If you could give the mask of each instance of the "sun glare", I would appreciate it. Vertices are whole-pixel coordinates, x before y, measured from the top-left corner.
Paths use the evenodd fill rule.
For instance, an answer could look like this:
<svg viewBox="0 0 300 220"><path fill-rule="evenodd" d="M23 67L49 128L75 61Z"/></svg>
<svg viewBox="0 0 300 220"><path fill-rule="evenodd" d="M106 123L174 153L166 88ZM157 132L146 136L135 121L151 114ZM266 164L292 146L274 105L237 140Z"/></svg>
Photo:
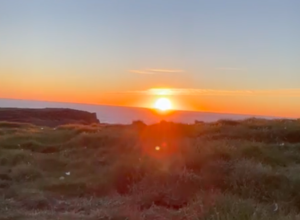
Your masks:
<svg viewBox="0 0 300 220"><path fill-rule="evenodd" d="M172 104L170 100L167 98L159 98L155 103L154 107L157 109L161 110L162 111L170 110L172 108Z"/></svg>

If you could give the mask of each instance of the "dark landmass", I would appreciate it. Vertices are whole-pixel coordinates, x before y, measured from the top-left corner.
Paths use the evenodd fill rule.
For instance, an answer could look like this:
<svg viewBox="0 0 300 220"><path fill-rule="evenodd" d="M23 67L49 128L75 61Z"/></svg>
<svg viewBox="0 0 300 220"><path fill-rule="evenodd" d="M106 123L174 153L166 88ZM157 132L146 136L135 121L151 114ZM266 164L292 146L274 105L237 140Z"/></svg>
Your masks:
<svg viewBox="0 0 300 220"><path fill-rule="evenodd" d="M211 123L197 122L193 124L183 124L163 121L157 124L147 125L141 121L136 121L129 125L109 125L97 124L87 125L77 124L64 125L53 128L36 126L25 123L7 122L0 122L0 219L50 220L54 219L69 220L152 220L161 219L184 220L292 220L300 219L300 120L268 120L252 118L240 121L223 120Z"/></svg>
<svg viewBox="0 0 300 220"><path fill-rule="evenodd" d="M88 124L99 123L99 120L97 118L96 113L92 113L84 111L76 110L72 109L52 108L37 109L7 108L0 108L0 121L27 123L40 126L46 126L53 127L65 124Z"/></svg>

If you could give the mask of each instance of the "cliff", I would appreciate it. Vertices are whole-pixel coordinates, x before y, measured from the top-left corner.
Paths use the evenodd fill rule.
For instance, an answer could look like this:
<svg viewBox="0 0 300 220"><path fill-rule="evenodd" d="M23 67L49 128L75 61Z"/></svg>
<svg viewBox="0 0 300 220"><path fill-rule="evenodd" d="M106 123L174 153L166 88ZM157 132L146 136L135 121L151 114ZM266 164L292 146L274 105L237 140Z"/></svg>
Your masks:
<svg viewBox="0 0 300 220"><path fill-rule="evenodd" d="M78 110L70 109L53 108L37 109L32 109L10 108L0 108L0 121L18 122L34 124L40 126L46 126L53 127L65 124L85 124L100 123L97 118L96 113L92 113Z"/></svg>

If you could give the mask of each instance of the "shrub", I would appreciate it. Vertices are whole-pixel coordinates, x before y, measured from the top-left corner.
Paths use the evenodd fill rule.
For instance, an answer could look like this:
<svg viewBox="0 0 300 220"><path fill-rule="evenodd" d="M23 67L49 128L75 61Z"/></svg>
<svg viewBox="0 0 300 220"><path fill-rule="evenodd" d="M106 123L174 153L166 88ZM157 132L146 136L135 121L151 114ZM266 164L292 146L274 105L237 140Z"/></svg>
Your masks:
<svg viewBox="0 0 300 220"><path fill-rule="evenodd" d="M147 126L143 121L139 120L135 121L133 121L131 125L131 126L139 131L143 131Z"/></svg>

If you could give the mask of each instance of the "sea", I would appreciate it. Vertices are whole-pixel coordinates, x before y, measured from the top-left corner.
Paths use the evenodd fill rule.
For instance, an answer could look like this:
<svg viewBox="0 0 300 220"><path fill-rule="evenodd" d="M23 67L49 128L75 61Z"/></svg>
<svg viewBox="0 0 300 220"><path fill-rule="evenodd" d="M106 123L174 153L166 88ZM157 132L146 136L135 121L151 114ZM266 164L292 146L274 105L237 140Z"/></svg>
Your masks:
<svg viewBox="0 0 300 220"><path fill-rule="evenodd" d="M87 104L67 103L57 102L35 101L29 100L7 99L0 99L0 108L65 108L81 110L93 113L96 113L97 117L101 123L114 124L131 124L133 121L140 120L147 124L151 124L159 122L163 120L190 124L196 121L211 122L217 121L222 119L237 120L241 120L254 117L256 118L275 119L279 117L266 116L250 115L230 114L209 112L191 111L172 111L165 113L160 112L156 110L144 108L130 107L117 106L99 105Z"/></svg>

